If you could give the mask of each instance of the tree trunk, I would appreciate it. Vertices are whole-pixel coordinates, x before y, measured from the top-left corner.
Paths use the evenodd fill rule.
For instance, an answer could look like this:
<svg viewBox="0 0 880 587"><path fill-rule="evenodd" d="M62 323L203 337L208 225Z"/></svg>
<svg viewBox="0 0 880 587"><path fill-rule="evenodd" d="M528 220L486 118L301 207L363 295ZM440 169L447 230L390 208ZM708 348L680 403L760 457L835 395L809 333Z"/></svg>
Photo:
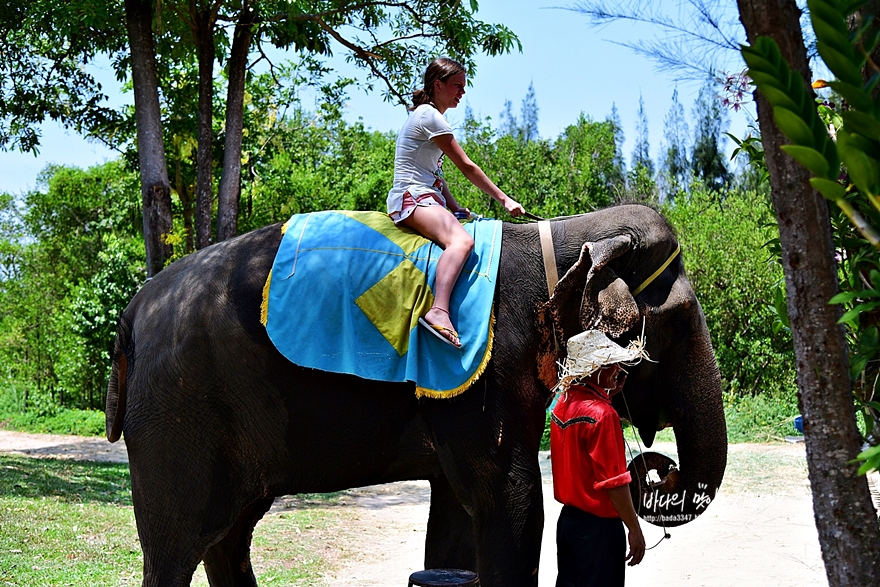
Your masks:
<svg viewBox="0 0 880 587"><path fill-rule="evenodd" d="M809 172L780 150L785 138L774 125L771 108L760 94L756 93L758 117L772 189L772 199L779 227L788 306L796 358L800 408L803 415L808 469L812 489L814 513L829 584L833 587L880 585L880 532L872 508L866 480L857 475L857 465L848 464L860 451L860 441L855 418L846 342L843 327L837 324L841 308L826 303L839 289L827 202L808 184ZM778 44L783 57L809 84L810 73L799 21L801 13L794 0L738 0L740 16L750 44L759 36L770 36Z"/></svg>
<svg viewBox="0 0 880 587"><path fill-rule="evenodd" d="M152 2L148 0L125 0L126 23L130 46L137 132L137 140L143 211L143 224L146 255L147 274L150 278L160 271L172 254L172 247L165 242L163 237L172 230L172 222L170 189L164 152L155 57L155 47L152 32Z"/></svg>
<svg viewBox="0 0 880 587"><path fill-rule="evenodd" d="M186 234L185 243L185 253L188 254L194 251L193 209L192 200L188 191L188 187L183 178L180 156L177 156L175 163L175 189L181 201L182 213L184 221L184 229Z"/></svg>
<svg viewBox="0 0 880 587"><path fill-rule="evenodd" d="M228 91L226 109L225 144L222 173L218 195L217 238L218 242L228 239L236 235L241 187L241 157L245 79L250 45L253 37L252 27L256 14L245 1L235 32L228 66L229 70Z"/></svg>
<svg viewBox="0 0 880 587"><path fill-rule="evenodd" d="M211 244L211 219L213 192L212 178L213 150L213 68L215 60L214 26L215 20L214 11L209 9L197 14L192 14L195 27L193 31L197 50L199 81L198 117L197 130L197 175L196 192L197 208L196 221L196 248L201 249Z"/></svg>

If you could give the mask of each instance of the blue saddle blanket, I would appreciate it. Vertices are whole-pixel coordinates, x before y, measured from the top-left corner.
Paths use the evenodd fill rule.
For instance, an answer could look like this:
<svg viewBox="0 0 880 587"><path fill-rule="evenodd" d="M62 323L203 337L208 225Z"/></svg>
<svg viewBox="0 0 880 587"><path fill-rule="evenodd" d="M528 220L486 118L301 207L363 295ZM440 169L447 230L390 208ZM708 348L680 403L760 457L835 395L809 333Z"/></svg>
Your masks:
<svg viewBox="0 0 880 587"><path fill-rule="evenodd" d="M467 389L482 373L491 356L494 322L492 307L500 257L502 226L501 221L477 218L464 224L476 244L452 292L450 314L463 346L460 350L444 343L417 322L434 303L433 286L441 247L413 231L394 225L387 215L375 212L326 211L293 216L282 228L283 237L264 290L261 318L273 343L284 356L297 365L385 382L415 382L417 396L451 397Z"/></svg>

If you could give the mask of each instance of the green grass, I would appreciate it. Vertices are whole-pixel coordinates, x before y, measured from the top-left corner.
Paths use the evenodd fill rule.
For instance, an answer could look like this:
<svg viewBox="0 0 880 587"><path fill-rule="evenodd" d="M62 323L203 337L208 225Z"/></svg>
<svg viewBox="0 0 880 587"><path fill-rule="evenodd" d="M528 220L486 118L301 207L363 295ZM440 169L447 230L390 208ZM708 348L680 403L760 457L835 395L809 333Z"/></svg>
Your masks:
<svg viewBox="0 0 880 587"><path fill-rule="evenodd" d="M10 411L0 412L0 428L4 429L36 433L57 434L68 434L84 436L103 436L105 432L105 413L98 410L83 410L63 408L57 408L50 413L34 410L26 412Z"/></svg>
<svg viewBox="0 0 880 587"><path fill-rule="evenodd" d="M128 465L31 458L0 454L0 587L80 586L115 587L141 584L143 563L131 503ZM342 512L335 505L338 495L293 497L293 507L270 511L257 526L253 539L252 562L260 585L317 585L329 567L328 546L322 539L330 529L343 526ZM208 585L201 570L195 574L193 585Z"/></svg>
<svg viewBox="0 0 880 587"><path fill-rule="evenodd" d="M0 586L80 585L101 586L136 585L140 583L141 553L137 540L130 498L127 464L81 463L0 455L0 560Z"/></svg>

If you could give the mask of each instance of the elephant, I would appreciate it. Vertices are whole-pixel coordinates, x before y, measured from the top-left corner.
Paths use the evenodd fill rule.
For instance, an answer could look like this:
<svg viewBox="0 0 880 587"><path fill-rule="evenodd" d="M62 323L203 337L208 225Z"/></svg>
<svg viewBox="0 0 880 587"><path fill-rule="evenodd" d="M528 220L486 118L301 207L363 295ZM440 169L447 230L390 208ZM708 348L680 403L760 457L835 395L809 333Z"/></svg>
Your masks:
<svg viewBox="0 0 880 587"><path fill-rule="evenodd" d="M249 557L253 528L279 495L319 493L405 480L429 480L431 489L424 567L476 570L484 587L536 586L544 516L538 454L548 406L567 338L587 329L599 329L624 346L643 334L649 359L633 367L614 405L650 447L657 430L672 425L676 437L681 487L708 486L712 497L721 483L726 464L727 444L720 376L703 312L686 276L673 229L659 213L648 206L628 204L553 220L548 224L553 243L551 256L561 277L550 295L537 225L505 222L495 300L495 335L491 361L470 389L452 399L416 398L413 383L387 383L299 367L276 351L260 321L261 293L281 238L280 225L268 226L200 250L169 265L141 288L120 317L106 402L107 435L111 443L123 436L129 455L133 504L144 560L144 587L188 585L200 560L213 587L257 585ZM654 273L654 279L634 296L632 291Z"/></svg>

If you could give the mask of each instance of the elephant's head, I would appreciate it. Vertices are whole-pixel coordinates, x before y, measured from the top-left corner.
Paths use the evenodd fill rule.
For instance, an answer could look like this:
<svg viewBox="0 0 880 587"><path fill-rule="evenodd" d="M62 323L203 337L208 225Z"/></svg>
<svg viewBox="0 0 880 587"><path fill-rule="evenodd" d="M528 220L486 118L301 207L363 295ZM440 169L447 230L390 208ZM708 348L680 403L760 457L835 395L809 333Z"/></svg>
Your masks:
<svg viewBox="0 0 880 587"><path fill-rule="evenodd" d="M704 315L686 276L674 232L660 215L644 206L622 206L566 221L566 241L571 243L573 234L582 235L579 257L559 281L550 300L538 311L538 326L545 325L538 373L549 388L555 383L555 362L564 357L565 340L586 329L597 329L624 346L643 334L650 359L630 368L624 391L616 396L613 404L623 419L629 420L637 429L645 445L651 447L657 430L672 425L675 434L680 467L677 490L713 498L721 483L726 464L727 442L720 378ZM597 213L604 229L596 230Z"/></svg>

